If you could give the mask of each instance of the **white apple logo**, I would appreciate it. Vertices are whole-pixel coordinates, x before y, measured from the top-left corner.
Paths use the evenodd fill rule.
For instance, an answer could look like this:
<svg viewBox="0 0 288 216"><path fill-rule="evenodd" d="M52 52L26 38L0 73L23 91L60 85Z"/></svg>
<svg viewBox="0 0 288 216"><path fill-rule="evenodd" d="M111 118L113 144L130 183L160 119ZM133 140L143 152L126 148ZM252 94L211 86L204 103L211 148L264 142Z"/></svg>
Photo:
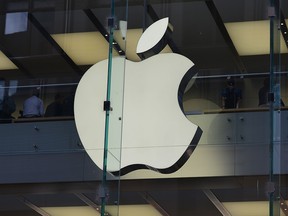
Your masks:
<svg viewBox="0 0 288 216"><path fill-rule="evenodd" d="M110 136L108 142L109 147L107 170L116 175L124 175L136 169L151 169L161 173L171 173L177 171L188 159L197 145L202 133L201 129L186 118L181 109L178 102L178 94L180 83L187 72L194 64L187 58L181 55L173 53L164 53L155 55L140 62L134 62L127 60L123 57L113 57L112 73L121 73L125 64L125 76L122 77L123 81L111 83L113 92L113 85L124 84L123 93L123 109L115 110L113 105L121 104L122 96L111 98L111 106L114 110L110 112L110 128L115 132L114 128L119 128L118 135ZM103 168L103 159L105 128L105 118L106 114L103 108L103 104L106 99L108 60L104 60L92 66L84 75L78 85L75 97L74 108L76 126L81 140L87 153L99 168ZM137 52L142 52L151 48L163 37L168 25L168 18L164 18L151 25L143 34L137 45ZM120 142L122 142L120 158Z"/></svg>

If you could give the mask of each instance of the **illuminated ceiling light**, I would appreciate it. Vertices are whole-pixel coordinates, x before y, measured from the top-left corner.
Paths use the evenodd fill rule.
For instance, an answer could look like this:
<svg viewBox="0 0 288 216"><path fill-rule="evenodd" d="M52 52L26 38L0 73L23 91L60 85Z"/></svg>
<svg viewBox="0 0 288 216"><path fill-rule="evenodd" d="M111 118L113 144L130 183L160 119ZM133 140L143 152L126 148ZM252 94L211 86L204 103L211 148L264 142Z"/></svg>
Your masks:
<svg viewBox="0 0 288 216"><path fill-rule="evenodd" d="M225 26L234 45L237 51L240 56L261 55L266 55L270 53L270 24L269 20L262 20L260 21L253 21L241 22L225 23ZM285 40L281 36L280 43L280 53L288 53L288 50L285 43Z"/></svg>
<svg viewBox="0 0 288 216"><path fill-rule="evenodd" d="M108 58L108 54L109 44L106 39L106 38L102 36L100 32L84 32L82 33L53 34L52 37L74 62L78 65L91 65ZM115 41L112 43L119 45L119 50L113 50L113 56L116 56L125 52L126 57L130 60L135 62L140 61L139 57L136 53L136 47L139 39L144 30L141 29L128 29L127 32L127 39L123 40L120 30L115 31L114 34ZM170 47L166 46L161 53L171 53L172 51ZM105 36L109 36L107 33Z"/></svg>
<svg viewBox="0 0 288 216"><path fill-rule="evenodd" d="M0 70L8 70L17 69L17 67L8 57L4 55L4 53L0 51Z"/></svg>
<svg viewBox="0 0 288 216"><path fill-rule="evenodd" d="M114 205L112 206L108 205L106 206L107 212L104 213L104 215L118 215L123 216L127 215L148 216L146 215L153 216L161 216L161 214L151 205L146 205L148 204L144 205ZM96 211L96 210L89 206L72 206L68 207L42 207L40 208L49 214L49 215L54 216L54 215L61 216L76 216L80 215L87 216L100 216L100 213ZM117 213L120 212L120 214Z"/></svg>
<svg viewBox="0 0 288 216"><path fill-rule="evenodd" d="M100 32L85 32L81 33L57 34L51 35L53 38L59 45L67 54L77 65L89 65L94 64L100 61L108 58L108 54L109 44L106 40L101 34ZM118 56L117 52L113 49L113 56Z"/></svg>
<svg viewBox="0 0 288 216"><path fill-rule="evenodd" d="M248 202L222 202L223 206L234 216L247 216L251 215L258 216L267 215L267 213L269 209L269 202L267 201L250 201L252 202L246 201Z"/></svg>
<svg viewBox="0 0 288 216"><path fill-rule="evenodd" d="M70 206L68 207L42 207L40 208L49 214L49 215L54 216L52 215L63 216L67 216L65 215L74 216L82 215L89 216L100 216L100 214L91 207L89 206Z"/></svg>
<svg viewBox="0 0 288 216"><path fill-rule="evenodd" d="M285 23L281 23L282 27L284 24Z"/></svg>

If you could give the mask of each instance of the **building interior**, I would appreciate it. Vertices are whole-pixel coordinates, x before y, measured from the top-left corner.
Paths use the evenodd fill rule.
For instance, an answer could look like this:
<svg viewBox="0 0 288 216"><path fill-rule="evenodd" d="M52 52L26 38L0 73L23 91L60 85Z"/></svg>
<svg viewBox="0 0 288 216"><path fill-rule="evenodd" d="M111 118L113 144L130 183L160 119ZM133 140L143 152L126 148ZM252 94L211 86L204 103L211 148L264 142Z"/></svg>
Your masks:
<svg viewBox="0 0 288 216"><path fill-rule="evenodd" d="M94 215L125 216L135 215L164 216L265 216L288 216L287 162L288 142L288 82L288 0L129 0L1 0L0 8L0 102L7 93L17 104L11 118L7 121L0 118L0 173L0 216L71 216L75 215L90 216ZM54 101L55 95L60 94L63 101L74 98L76 89L82 77L93 65L106 60L113 66L114 57L138 63L158 54L177 53L191 60L194 65L178 90L178 103L184 117L201 128L202 134L193 151L175 172L168 174L144 167L119 175L107 172L95 164L78 133L73 111L59 116L42 116L38 118L23 118L23 104L35 88L40 89L40 97L43 101L45 109ZM144 55L137 55L136 48L140 37L150 25L165 17L169 17L169 25L161 41ZM233 80L242 93L239 108L223 109L221 95L227 81ZM270 105L259 107L258 94L265 78L270 78ZM159 104L149 104L160 110L165 122L173 119L167 107L162 107L160 97ZM119 71L125 72L125 64L116 66ZM169 74L156 82L161 83L169 79ZM92 100L95 95L92 91L87 97ZM120 106L126 96L120 94ZM146 111L133 110L141 115ZM118 157L119 166L124 158ZM121 144L115 148L121 152ZM148 128L142 127L143 135ZM275 103L277 97L282 104ZM139 84L145 81L138 79Z"/></svg>

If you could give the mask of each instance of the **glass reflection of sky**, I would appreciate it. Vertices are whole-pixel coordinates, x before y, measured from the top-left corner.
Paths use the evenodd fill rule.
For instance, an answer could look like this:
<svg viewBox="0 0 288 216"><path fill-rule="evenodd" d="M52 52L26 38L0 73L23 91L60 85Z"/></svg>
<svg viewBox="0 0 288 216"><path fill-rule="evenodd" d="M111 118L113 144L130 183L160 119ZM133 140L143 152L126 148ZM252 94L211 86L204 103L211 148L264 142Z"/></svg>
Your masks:
<svg viewBox="0 0 288 216"><path fill-rule="evenodd" d="M5 88L5 81L0 81L0 101L2 101L4 96Z"/></svg>
<svg viewBox="0 0 288 216"><path fill-rule="evenodd" d="M6 14L5 31L5 35L9 34L13 34L14 33L27 31L28 19L28 13L26 12L17 12L13 13L8 13Z"/></svg>
<svg viewBox="0 0 288 216"><path fill-rule="evenodd" d="M9 81L9 85L7 86L5 86L5 81L1 80L0 83L0 100L3 100L5 93L5 91L9 91L6 94L8 93L8 96L14 96L12 95L16 94L18 82L17 80L13 80Z"/></svg>
<svg viewBox="0 0 288 216"><path fill-rule="evenodd" d="M16 94L18 82L17 80L11 80L9 83L8 97L9 96L14 96L12 95Z"/></svg>

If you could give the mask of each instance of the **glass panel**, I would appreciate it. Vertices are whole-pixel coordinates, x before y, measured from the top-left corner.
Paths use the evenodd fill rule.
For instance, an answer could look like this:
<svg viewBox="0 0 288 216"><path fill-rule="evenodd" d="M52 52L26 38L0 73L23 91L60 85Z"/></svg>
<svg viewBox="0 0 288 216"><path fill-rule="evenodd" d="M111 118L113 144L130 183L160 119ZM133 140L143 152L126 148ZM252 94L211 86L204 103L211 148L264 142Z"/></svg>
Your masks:
<svg viewBox="0 0 288 216"><path fill-rule="evenodd" d="M125 53L127 25L127 17L126 12L128 9L124 1L124 7L117 7L113 1L111 1L111 6L110 15L108 19L108 31L109 43L108 64L107 87L107 91L106 102L109 102L106 109L104 151L103 174L103 183L104 190L109 190L109 197L112 196L115 198L112 205L118 204L116 197L119 197L120 183L120 178L118 178L121 172L121 157L122 135L123 104L125 72L125 68L126 58ZM119 215L119 208L115 206L111 207L111 203L107 198L102 199L101 210L101 215L105 215L106 210L103 209L105 208L112 214ZM114 195L107 187L107 179L106 175L111 172L116 178L112 181L119 180L118 190L114 190ZM115 51L119 56L115 57Z"/></svg>
<svg viewBox="0 0 288 216"><path fill-rule="evenodd" d="M279 18L275 17L278 10L276 2L272 0L269 5L273 14L273 7L275 12L275 14L270 15L270 92L273 92L274 96L274 100L270 104L270 115L271 119L270 126L271 133L270 142L270 169L269 176L271 183L273 182L277 183L275 170L276 166L274 166L276 161L276 155L275 149L276 151L277 140L279 141L275 135L280 132L277 130L278 124L277 110L279 110L280 106L280 95L279 93L280 87L278 83L278 73L277 75L278 67L277 56L279 52L279 34L277 31L277 25ZM275 202L272 192L270 195L270 203L273 205L270 205L270 215L272 215L273 211L275 212L274 206Z"/></svg>
<svg viewBox="0 0 288 216"><path fill-rule="evenodd" d="M287 210L287 146L287 35L288 1L239 0L187 1L129 1L129 11L127 1L65 0L8 0L0 2L0 78L0 115L0 162L1 178L0 215L51 215L61 212L69 216L68 209L79 215L97 215L106 213L110 215L212 215L285 215ZM169 17L169 25L161 40L147 51L137 55L136 50L137 43L145 30L155 22L165 17ZM92 85L84 85L89 90L82 97L85 123L83 131L78 130L74 117L74 97L92 66L105 63L105 70L96 70L97 77L90 80ZM37 89L44 106L44 114L39 112L24 118L23 102ZM108 172L103 174L103 161L105 120L104 101L106 101L109 117L107 131L106 164ZM91 145L86 146L87 131L92 134ZM111 72L108 86L106 80L108 72ZM162 36L156 28L155 38ZM228 84L234 81L234 91ZM110 97L106 98L107 86ZM147 67L152 62L152 68Z"/></svg>
<svg viewBox="0 0 288 216"><path fill-rule="evenodd" d="M115 172L116 177L120 169L121 156L122 126L122 119L123 97L124 79L125 57L117 57L112 59L111 87L111 95L110 99L111 103L111 112L109 112L109 119L110 123L109 123L108 146L108 156L107 167L110 172Z"/></svg>
<svg viewBox="0 0 288 216"><path fill-rule="evenodd" d="M271 135L272 133L270 148L270 162L271 166L270 171L270 180L275 186L275 193L273 190L270 194L270 215L280 215L281 211L285 212L286 207L282 208L283 200L280 189L281 187L281 152L282 146L281 133L281 114L282 116L281 108L285 105L282 99L281 90L282 69L281 66L281 50L282 52L281 43L283 42L282 31L284 36L285 34L281 28L284 23L284 19L280 1L270 1L270 6L275 8L275 16L270 16L270 47L271 51L270 56L270 92L273 92L274 96L274 103L270 103L271 129Z"/></svg>
<svg viewBox="0 0 288 216"><path fill-rule="evenodd" d="M286 155L287 155L288 137L286 128L288 124L287 111L287 98L288 100L287 93L287 75L286 77L287 69L287 57L282 54L278 55L280 61L279 64L279 68L282 75L279 74L281 85L280 84L281 90L281 98L283 101L284 105L281 109L279 126L280 126L279 130L281 134L280 143L280 148L278 151L278 161L280 165L278 166L280 171L279 172L279 179L278 181L279 187L280 207L282 212L286 212L288 208L287 207L287 190L284 188L287 188L287 175L286 175L288 167L287 166L287 159ZM281 48L286 47L288 42L287 33L287 22L288 14L286 9L284 8L288 6L288 0L280 1L280 13L281 11L280 20L280 30L279 35L281 42ZM282 40L282 36L283 38L285 40Z"/></svg>

